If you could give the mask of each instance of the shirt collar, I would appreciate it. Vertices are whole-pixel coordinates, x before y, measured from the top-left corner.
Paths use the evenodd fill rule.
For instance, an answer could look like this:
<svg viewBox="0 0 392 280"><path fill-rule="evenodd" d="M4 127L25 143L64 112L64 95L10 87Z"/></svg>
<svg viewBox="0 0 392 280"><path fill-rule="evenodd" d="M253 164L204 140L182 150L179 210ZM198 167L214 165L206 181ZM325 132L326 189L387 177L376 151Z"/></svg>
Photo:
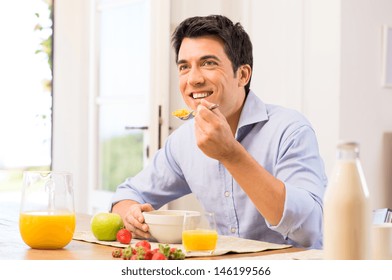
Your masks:
<svg viewBox="0 0 392 280"><path fill-rule="evenodd" d="M248 125L257 123L268 120L268 115L266 105L255 95L253 91L250 90L245 101L240 117L237 130L240 128Z"/></svg>

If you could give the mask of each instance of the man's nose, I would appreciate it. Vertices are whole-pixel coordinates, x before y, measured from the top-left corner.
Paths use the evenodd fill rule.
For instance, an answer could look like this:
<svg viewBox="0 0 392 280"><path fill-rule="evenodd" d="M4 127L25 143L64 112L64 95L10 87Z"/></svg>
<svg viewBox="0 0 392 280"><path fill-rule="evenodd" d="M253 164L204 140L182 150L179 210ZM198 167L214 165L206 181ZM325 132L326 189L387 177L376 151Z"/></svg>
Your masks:
<svg viewBox="0 0 392 280"><path fill-rule="evenodd" d="M188 81L187 81L189 85L196 86L204 83L204 78L202 74L202 73L198 67L192 67L188 74Z"/></svg>

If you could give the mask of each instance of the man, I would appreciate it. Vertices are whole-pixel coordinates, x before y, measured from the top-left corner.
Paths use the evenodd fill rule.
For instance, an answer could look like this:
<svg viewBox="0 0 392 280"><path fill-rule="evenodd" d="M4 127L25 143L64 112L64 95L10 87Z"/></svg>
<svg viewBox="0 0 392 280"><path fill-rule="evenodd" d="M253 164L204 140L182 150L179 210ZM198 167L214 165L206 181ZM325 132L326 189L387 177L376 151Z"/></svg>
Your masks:
<svg viewBox="0 0 392 280"><path fill-rule="evenodd" d="M309 122L299 113L282 107L264 104L250 89L253 62L252 47L249 37L240 24L234 24L224 16L190 17L182 22L173 33L172 41L176 54L179 78L179 87L186 104L197 112L193 120L188 121L169 136L163 148L156 153L150 165L133 178L129 178L119 186L114 196L112 211L121 215L127 228L137 236L146 238L150 236L142 215L142 211L150 211L186 194L193 192L207 212L215 212L219 234L277 243L290 244L300 247L322 248L322 198L327 181L315 134ZM212 104L219 104L218 108L210 110Z"/></svg>

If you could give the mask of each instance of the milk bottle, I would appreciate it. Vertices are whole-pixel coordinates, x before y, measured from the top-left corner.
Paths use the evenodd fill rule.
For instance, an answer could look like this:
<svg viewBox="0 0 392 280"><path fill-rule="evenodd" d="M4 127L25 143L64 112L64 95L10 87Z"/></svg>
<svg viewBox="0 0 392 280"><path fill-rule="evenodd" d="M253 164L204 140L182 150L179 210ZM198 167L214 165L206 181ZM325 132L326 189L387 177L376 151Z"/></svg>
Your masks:
<svg viewBox="0 0 392 280"><path fill-rule="evenodd" d="M369 193L359 158L359 145L354 142L343 142L337 145L337 159L325 193L324 200L324 259L370 259L370 246L371 214Z"/></svg>

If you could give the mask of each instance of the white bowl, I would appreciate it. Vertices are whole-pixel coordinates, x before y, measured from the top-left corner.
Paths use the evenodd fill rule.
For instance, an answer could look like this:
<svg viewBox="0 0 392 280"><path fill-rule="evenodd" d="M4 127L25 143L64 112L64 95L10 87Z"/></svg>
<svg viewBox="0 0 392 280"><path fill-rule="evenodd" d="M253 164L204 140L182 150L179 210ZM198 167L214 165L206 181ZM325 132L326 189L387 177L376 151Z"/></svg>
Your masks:
<svg viewBox="0 0 392 280"><path fill-rule="evenodd" d="M160 243L176 244L182 242L182 234L183 222L185 213L189 213L196 216L200 216L200 212L196 211L180 210L156 210L148 212L143 212L144 218L149 227L149 231L152 237Z"/></svg>

